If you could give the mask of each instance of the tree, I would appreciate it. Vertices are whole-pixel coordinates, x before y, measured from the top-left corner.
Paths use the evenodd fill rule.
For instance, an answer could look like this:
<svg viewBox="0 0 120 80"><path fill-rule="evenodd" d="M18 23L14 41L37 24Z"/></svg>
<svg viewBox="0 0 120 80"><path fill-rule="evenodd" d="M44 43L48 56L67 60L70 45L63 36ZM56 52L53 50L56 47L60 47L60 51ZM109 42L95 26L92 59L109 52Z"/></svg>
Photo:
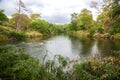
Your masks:
<svg viewBox="0 0 120 80"><path fill-rule="evenodd" d="M77 21L78 15L77 13L73 13L72 15L71 13L71 23L72 23L70 27L70 30L78 30L77 24L78 22L77 23L78 19Z"/></svg>
<svg viewBox="0 0 120 80"><path fill-rule="evenodd" d="M93 19L91 11L87 10L88 9L85 9L81 10L81 12L79 14L75 13L71 14L71 22L70 29L72 30L76 30L74 31L79 30L86 30L92 27L93 25Z"/></svg>
<svg viewBox="0 0 120 80"><path fill-rule="evenodd" d="M96 8L99 12L100 14L98 17L98 19L102 24L104 28L105 32L110 32L112 35L114 32L117 33L120 31L119 25L120 27L120 22L119 24L120 20L120 3L119 5L120 0L103 0L104 5L102 6L102 10L101 10L97 7L97 3L96 2L92 2L92 7Z"/></svg>
<svg viewBox="0 0 120 80"><path fill-rule="evenodd" d="M92 26L93 22L92 24L93 20L93 19L91 11L87 10L88 9L83 9L83 10L80 11L82 12L78 15L78 19L79 23L77 25L81 28L82 26L82 29L87 29L91 28L93 25ZM85 28L83 28L83 27L84 27Z"/></svg>
<svg viewBox="0 0 120 80"><path fill-rule="evenodd" d="M21 30L28 30L28 29L30 25L31 21L27 15L25 14L20 14L16 13L12 15L12 19L10 20L16 21L18 17L19 14L20 18L19 21L16 22L18 22L20 27L18 28ZM14 25L14 24L13 23L13 25Z"/></svg>
<svg viewBox="0 0 120 80"><path fill-rule="evenodd" d="M4 23L3 22L8 20L7 16L4 14L4 10L0 10L0 24Z"/></svg>
<svg viewBox="0 0 120 80"><path fill-rule="evenodd" d="M110 13L110 16L113 21L112 26L109 31L111 35L112 34L120 33L120 0L114 0L112 4L112 9Z"/></svg>
<svg viewBox="0 0 120 80"><path fill-rule="evenodd" d="M32 20L37 20L41 18L41 15L39 14L31 14L30 17Z"/></svg>
<svg viewBox="0 0 120 80"><path fill-rule="evenodd" d="M32 28L44 34L45 36L48 32L48 26L49 26L48 22L47 22L44 20L36 20L32 22L31 27Z"/></svg>
<svg viewBox="0 0 120 80"><path fill-rule="evenodd" d="M102 24L104 28L104 31L107 32L108 32L109 29L111 24L109 23L111 23L110 20L111 22L109 15L108 15L111 10L111 7L108 6L109 3L107 2L112 0L103 0L104 6L103 4L102 10L98 7L98 3L94 1L92 1L91 6L92 7L93 7L99 11L97 12L101 15L99 15L97 20L99 20Z"/></svg>
<svg viewBox="0 0 120 80"><path fill-rule="evenodd" d="M18 30L22 29L20 23L18 23L22 21L20 21L21 19L22 10L23 11L28 11L28 10L25 5L21 0L18 0L17 5L18 3L18 8L15 10L17 10L16 23L15 21L16 26L16 30Z"/></svg>

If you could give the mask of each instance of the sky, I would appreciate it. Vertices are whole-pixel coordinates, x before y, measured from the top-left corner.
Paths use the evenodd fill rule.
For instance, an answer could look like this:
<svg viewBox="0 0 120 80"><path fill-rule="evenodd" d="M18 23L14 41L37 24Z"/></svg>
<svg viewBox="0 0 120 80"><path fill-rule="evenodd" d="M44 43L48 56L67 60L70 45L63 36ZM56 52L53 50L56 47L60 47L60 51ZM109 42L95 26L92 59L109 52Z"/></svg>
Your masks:
<svg viewBox="0 0 120 80"><path fill-rule="evenodd" d="M90 7L90 5L91 1L97 1L100 5L102 0L23 0L22 1L26 6L32 13L36 13L41 14L42 19L43 19L49 22L58 24L62 24L69 23L71 19L71 14L75 12L77 13L81 13L79 12L84 8L86 8L92 11L93 17L95 19L97 15L98 14L96 9ZM4 9L5 13L8 17L12 17L10 16L14 13L16 13L17 3L18 0L0 0L0 9Z"/></svg>

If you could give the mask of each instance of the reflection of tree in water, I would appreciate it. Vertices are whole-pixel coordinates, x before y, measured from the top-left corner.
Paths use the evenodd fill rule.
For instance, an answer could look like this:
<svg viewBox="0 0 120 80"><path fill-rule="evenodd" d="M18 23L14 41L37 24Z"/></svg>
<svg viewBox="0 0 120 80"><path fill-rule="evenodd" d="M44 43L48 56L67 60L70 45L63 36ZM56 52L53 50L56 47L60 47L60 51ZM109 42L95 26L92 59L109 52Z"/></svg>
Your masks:
<svg viewBox="0 0 120 80"><path fill-rule="evenodd" d="M89 55L92 48L94 44L94 40L90 39L81 38L77 39L78 38L71 38L72 48L73 53L75 53L75 52L79 54L80 56L83 55L81 56L85 56Z"/></svg>
<svg viewBox="0 0 120 80"><path fill-rule="evenodd" d="M82 45L80 41L79 43L79 40L75 38L70 38L71 40L71 45L72 53L77 54L79 54L81 50Z"/></svg>
<svg viewBox="0 0 120 80"><path fill-rule="evenodd" d="M82 44L81 54L84 55L90 54L90 53L95 41L91 39L82 39L84 38L80 39L80 41Z"/></svg>
<svg viewBox="0 0 120 80"><path fill-rule="evenodd" d="M98 40L98 44L97 45L100 52L102 56L105 56L110 55L111 51L114 50L120 50L120 46L119 48L120 44L120 42L119 41L109 40Z"/></svg>

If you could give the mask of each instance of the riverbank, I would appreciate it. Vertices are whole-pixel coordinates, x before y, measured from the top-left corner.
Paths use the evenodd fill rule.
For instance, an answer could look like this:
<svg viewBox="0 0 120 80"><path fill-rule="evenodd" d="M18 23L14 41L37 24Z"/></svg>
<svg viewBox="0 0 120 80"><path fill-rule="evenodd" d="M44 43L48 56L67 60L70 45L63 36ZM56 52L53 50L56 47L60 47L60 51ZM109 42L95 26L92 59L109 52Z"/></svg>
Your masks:
<svg viewBox="0 0 120 80"><path fill-rule="evenodd" d="M61 56L62 55L55 55L53 60L49 60L48 61L46 53L45 55L42 60L43 61L40 61L37 59L26 54L20 49L10 46L4 46L0 47L0 63L1 61L0 70L0 79L3 80L9 79L10 80L35 80L69 80L90 80L119 80L120 78L119 76L120 72L119 73L120 68L119 65L120 67L119 61L120 63L120 51L113 51L111 54L111 56L106 57L102 59L98 56L94 57L91 57L87 59L86 60L79 63L79 60L73 60L69 61L69 59ZM60 65L55 65L58 64Z"/></svg>
<svg viewBox="0 0 120 80"><path fill-rule="evenodd" d="M8 28L0 26L0 42L9 42L13 41L11 42L16 41L22 41L27 39L28 38L32 38L30 39L35 38L42 38L43 36L43 34L39 32L31 30L32 31L16 31L10 28Z"/></svg>
<svg viewBox="0 0 120 80"><path fill-rule="evenodd" d="M111 35L108 33L102 33L104 34L99 33L95 33L92 35L87 31L72 31L68 33L69 35L74 36L79 38L84 37L82 38L86 37L89 38L102 39L109 39L116 40L120 40L120 33L114 34L115 35Z"/></svg>

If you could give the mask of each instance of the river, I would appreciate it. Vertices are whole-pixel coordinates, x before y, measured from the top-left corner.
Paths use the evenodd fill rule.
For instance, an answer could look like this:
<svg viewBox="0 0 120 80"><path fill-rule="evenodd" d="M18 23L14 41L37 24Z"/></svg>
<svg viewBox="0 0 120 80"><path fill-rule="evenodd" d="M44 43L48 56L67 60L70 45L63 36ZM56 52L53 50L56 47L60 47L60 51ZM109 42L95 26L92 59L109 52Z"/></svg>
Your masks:
<svg viewBox="0 0 120 80"><path fill-rule="evenodd" d="M99 40L84 38L79 38L79 39L74 37L70 37L65 35L56 35L58 36L51 37L51 38L39 41L40 40L36 41L32 41L22 42L14 44L9 44L12 45L13 45L17 47L24 48L24 51L28 54L38 58L42 58L40 57L42 56L46 53L51 57L53 55L61 55L65 57L69 57L71 59L75 58L84 59L88 57L98 55L102 57L110 55L110 52L113 50L120 50L120 41L110 40Z"/></svg>

